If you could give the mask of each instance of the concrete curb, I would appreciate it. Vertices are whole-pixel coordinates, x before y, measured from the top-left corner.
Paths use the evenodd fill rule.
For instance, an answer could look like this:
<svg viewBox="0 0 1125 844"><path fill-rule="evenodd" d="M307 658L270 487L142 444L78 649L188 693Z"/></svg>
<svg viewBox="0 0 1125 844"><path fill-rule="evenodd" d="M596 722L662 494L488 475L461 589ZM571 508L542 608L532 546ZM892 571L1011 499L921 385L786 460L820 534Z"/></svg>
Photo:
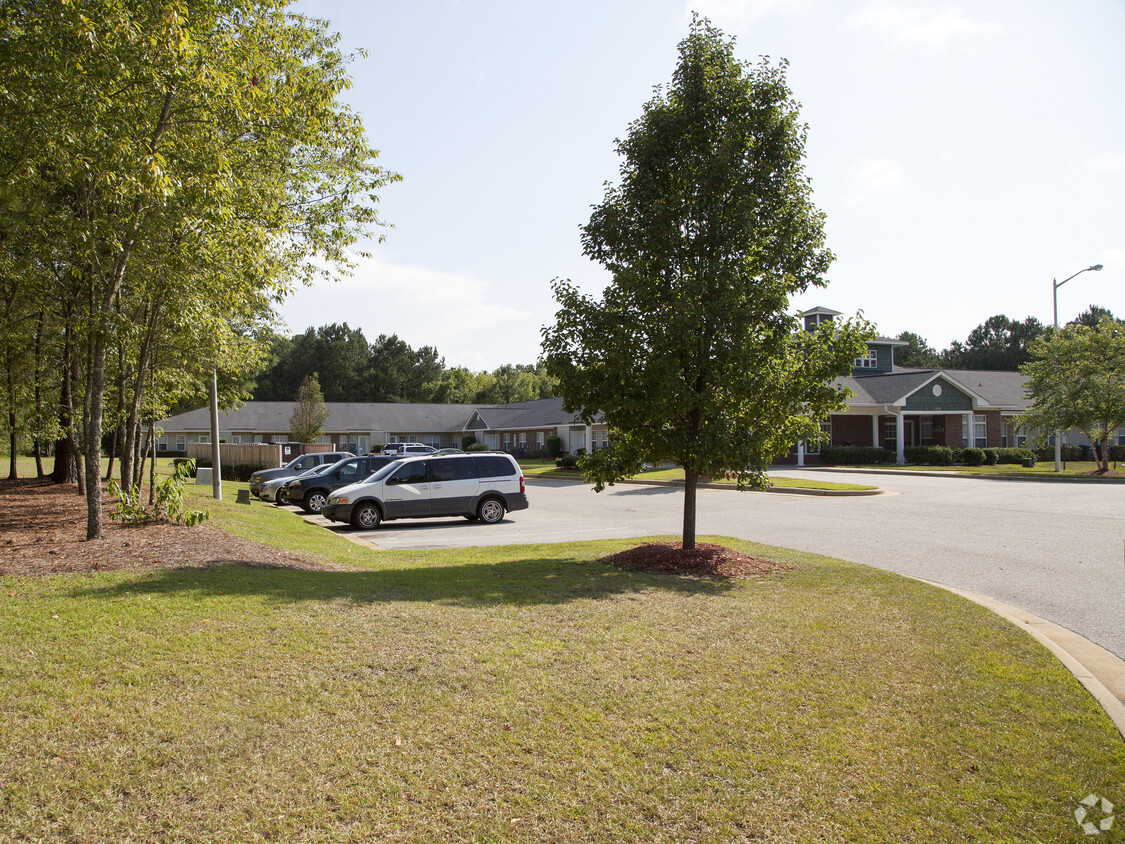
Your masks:
<svg viewBox="0 0 1125 844"><path fill-rule="evenodd" d="M1125 740L1125 661L1074 632L1023 610L992 599L932 581L919 578L921 581L958 595L989 609L1025 631L1052 652L1098 702Z"/></svg>
<svg viewBox="0 0 1125 844"><path fill-rule="evenodd" d="M840 497L870 496L888 494L880 488L865 490L834 490L803 488L791 488L771 487L766 490L757 490L745 489L744 492L762 492L801 495ZM684 483L680 481L667 481L627 479L615 482L615 485L629 485L683 487ZM543 481L554 481L575 483L589 483L581 478L559 477L547 477L536 475L524 477L526 482ZM707 482L699 482L696 488L739 491L735 485Z"/></svg>
<svg viewBox="0 0 1125 844"><path fill-rule="evenodd" d="M872 474L895 475L902 477L929 477L1037 482L1056 483L1091 483L1118 484L1125 483L1125 478L1104 477L1060 476L1042 474L1032 475L1010 474L986 474L964 473L957 470L938 471L922 470L910 470L883 468L861 468L818 466L791 467L777 467L784 471L803 471L848 474Z"/></svg>

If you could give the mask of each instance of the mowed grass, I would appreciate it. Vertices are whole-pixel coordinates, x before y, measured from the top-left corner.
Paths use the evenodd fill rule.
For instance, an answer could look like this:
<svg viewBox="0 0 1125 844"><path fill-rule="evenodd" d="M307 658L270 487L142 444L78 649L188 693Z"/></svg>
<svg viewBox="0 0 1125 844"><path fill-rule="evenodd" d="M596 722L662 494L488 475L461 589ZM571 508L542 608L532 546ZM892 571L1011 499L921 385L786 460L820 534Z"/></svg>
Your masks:
<svg viewBox="0 0 1125 844"><path fill-rule="evenodd" d="M771 487L853 491L862 490L876 490L875 486L844 483L808 478L771 477ZM520 464L525 475L529 477L538 476L582 480L581 474L575 470L560 470L552 463L533 462ZM669 468L647 470L636 475L633 479L640 480L683 483L685 475L682 468ZM736 486L736 481L725 479L714 479L713 482Z"/></svg>
<svg viewBox="0 0 1125 844"><path fill-rule="evenodd" d="M224 568L0 579L0 841L751 841L1082 841L1073 809L1090 792L1125 803L1125 744L1092 699L1046 650L997 616L940 590L861 566L720 538L706 538L795 565L792 571L749 582L622 573L597 559L638 541L395 553L369 551L273 507L234 505L234 485L225 485L226 502L207 502L217 525L348 568L331 572Z"/></svg>

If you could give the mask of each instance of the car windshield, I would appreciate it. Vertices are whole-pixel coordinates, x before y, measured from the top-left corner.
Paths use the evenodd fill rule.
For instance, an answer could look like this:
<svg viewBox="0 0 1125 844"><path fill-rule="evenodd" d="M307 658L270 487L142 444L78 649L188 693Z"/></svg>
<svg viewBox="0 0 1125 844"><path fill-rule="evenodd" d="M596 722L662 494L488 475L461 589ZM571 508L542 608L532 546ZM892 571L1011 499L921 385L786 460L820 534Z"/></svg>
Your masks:
<svg viewBox="0 0 1125 844"><path fill-rule="evenodd" d="M372 482L381 480L391 473L396 468L402 464L402 462L395 460L381 467L363 481L366 482Z"/></svg>

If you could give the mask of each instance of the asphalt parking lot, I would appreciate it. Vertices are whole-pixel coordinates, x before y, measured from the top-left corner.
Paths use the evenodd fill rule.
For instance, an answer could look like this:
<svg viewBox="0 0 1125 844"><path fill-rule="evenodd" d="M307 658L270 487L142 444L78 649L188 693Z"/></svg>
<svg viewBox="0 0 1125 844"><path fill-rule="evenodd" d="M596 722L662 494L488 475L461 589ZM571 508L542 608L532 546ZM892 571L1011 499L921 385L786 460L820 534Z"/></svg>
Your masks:
<svg viewBox="0 0 1125 844"><path fill-rule="evenodd" d="M1034 482L962 477L924 477L903 473L828 478L880 486L884 495L846 498L701 489L698 502L698 534L727 535L843 558L974 592L1027 610L1077 632L1125 658L1125 485ZM415 520L385 523L373 531L354 534L382 549L414 549L546 543L679 534L682 522L683 490L664 486L618 485L596 495L587 485L566 481L528 481L529 509L511 514L496 526L458 519Z"/></svg>

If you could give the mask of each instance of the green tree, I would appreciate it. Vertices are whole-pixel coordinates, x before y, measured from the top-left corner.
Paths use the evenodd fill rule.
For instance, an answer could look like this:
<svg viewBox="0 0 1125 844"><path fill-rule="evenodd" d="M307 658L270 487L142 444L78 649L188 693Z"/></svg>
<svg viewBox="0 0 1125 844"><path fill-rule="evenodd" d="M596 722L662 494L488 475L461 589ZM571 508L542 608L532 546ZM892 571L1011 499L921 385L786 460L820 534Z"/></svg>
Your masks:
<svg viewBox="0 0 1125 844"><path fill-rule="evenodd" d="M1052 431L1079 428L1095 445L1100 474L1109 470L1109 445L1116 429L1125 426L1125 324L1105 315L1094 329L1077 321L1057 330L1053 329L1031 346L1031 359L1020 371L1029 378L1025 390L1033 406L1018 419L1021 429L1038 431L1041 442Z"/></svg>
<svg viewBox="0 0 1125 844"><path fill-rule="evenodd" d="M905 342L906 346L894 348L894 361L897 366L917 368L940 368L940 357L938 352L930 346L924 338L917 334L909 331L903 331L895 339Z"/></svg>
<svg viewBox="0 0 1125 844"><path fill-rule="evenodd" d="M75 303L62 328L70 358L59 361L59 379L66 392L59 420L64 431L82 430L89 539L102 535L99 457L108 386L117 383L116 421L132 419L145 354L169 362L152 343L177 322L169 317L172 290L181 316L214 342L197 345L195 359L180 359L189 375L208 371L246 334L245 327L294 286L347 261L347 248L377 219L374 190L398 177L377 167L360 122L337 98L349 83L345 58L324 23L286 12L284 0L160 0L142 5L121 0L90 0L81 4L10 0L0 14L0 68L4 81L0 123L6 128L0 148L0 250L38 255L48 271L39 276L54 297ZM149 317L141 332L129 324L138 313ZM81 403L80 427L72 416Z"/></svg>
<svg viewBox="0 0 1125 844"><path fill-rule="evenodd" d="M1117 320L1109 309L1099 306L1091 304L1088 309L1073 320L1070 324L1079 323L1091 328L1097 328L1101 320L1106 317Z"/></svg>
<svg viewBox="0 0 1125 844"><path fill-rule="evenodd" d="M623 158L620 185L610 187L583 230L584 252L610 269L613 279L600 301L583 294L567 281L555 281L553 290L560 305L555 324L543 329L545 358L566 405L589 424L601 413L611 431L610 446L585 460L582 468L598 489L638 470L643 461L676 460L685 470L683 548L695 547L696 493L699 476L731 471L741 484L768 485L766 470L774 457L798 441L819 439L819 420L843 406L845 393L830 382L850 372L870 333L866 322L845 319L820 332L804 332L788 310L789 297L823 281L832 256L824 245L823 216L813 205L803 162L806 131L785 79L786 63L749 65L736 59L733 41L697 16L679 50L679 63L667 93L659 88L617 147Z"/></svg>
<svg viewBox="0 0 1125 844"><path fill-rule="evenodd" d="M1036 317L1029 316L1022 322L1011 319L1004 315L994 315L969 333L965 343L954 341L948 349L941 354L942 363L945 367L963 369L1016 371L1030 359L1029 346L1046 330Z"/></svg>
<svg viewBox="0 0 1125 844"><path fill-rule="evenodd" d="M330 412L327 408L316 373L305 377L298 391L298 396L290 422L290 433L296 442L313 443L323 435L324 428L330 416Z"/></svg>

